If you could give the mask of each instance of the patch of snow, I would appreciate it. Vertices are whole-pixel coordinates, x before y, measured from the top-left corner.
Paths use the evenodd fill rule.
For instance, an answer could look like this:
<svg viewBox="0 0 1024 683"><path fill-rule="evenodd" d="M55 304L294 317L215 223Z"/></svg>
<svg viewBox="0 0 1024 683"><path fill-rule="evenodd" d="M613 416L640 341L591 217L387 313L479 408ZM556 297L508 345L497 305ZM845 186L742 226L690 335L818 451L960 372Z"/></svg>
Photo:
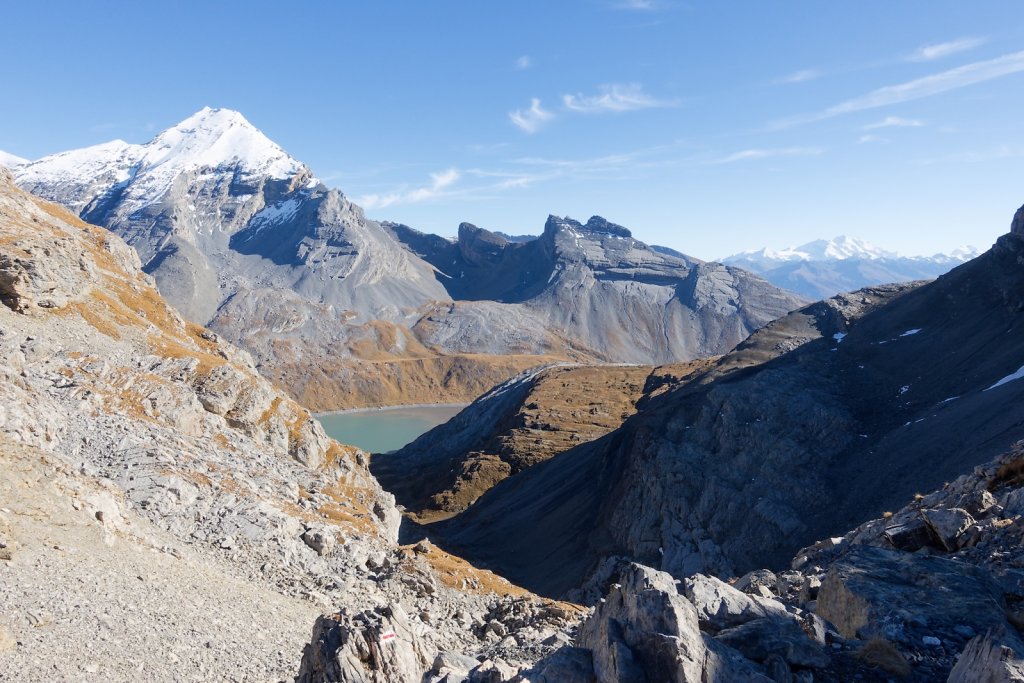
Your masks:
<svg viewBox="0 0 1024 683"><path fill-rule="evenodd" d="M1024 378L1024 365L1013 374L1012 374L1005 377L983 391L988 391L1013 381Z"/></svg>
<svg viewBox="0 0 1024 683"><path fill-rule="evenodd" d="M297 212L300 207L300 201L294 197L281 202L266 207L254 215L250 222L250 226L255 230L254 235L259 233L265 228L271 225L285 221L293 217Z"/></svg>

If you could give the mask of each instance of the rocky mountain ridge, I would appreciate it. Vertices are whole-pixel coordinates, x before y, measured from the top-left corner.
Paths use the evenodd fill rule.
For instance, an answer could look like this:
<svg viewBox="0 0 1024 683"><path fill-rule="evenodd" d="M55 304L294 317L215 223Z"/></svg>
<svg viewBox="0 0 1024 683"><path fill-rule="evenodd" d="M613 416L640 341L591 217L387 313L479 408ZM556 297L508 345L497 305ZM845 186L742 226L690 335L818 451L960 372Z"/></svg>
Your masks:
<svg viewBox="0 0 1024 683"><path fill-rule="evenodd" d="M800 300L741 270L662 255L633 239L627 230L596 217L586 224L551 217L540 240L519 243L465 224L456 243L401 226L377 224L340 192L323 186L308 168L288 155L235 111L206 108L143 145L114 142L55 155L15 167L19 185L117 233L135 248L163 295L190 320L208 326L249 351L262 371L311 408L324 409L425 400L467 400L521 370L553 360L592 360L661 363L724 352L759 326L798 305Z"/></svg>

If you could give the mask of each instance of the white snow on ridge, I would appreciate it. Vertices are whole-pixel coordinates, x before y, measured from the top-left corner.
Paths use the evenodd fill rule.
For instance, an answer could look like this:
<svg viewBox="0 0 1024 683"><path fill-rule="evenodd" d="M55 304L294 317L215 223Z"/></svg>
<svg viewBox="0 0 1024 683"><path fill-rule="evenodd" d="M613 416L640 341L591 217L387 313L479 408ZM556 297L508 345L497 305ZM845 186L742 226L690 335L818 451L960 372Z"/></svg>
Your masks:
<svg viewBox="0 0 1024 683"><path fill-rule="evenodd" d="M1013 381L1024 378L1024 365L1013 374L1012 374L1005 377L983 391L988 391Z"/></svg>
<svg viewBox="0 0 1024 683"><path fill-rule="evenodd" d="M119 140L48 156L16 168L16 180L22 187L67 185L75 196L63 198L84 205L116 183L129 182L122 203L123 210L130 213L161 199L178 176L201 169L229 168L245 177L289 178L305 167L247 121L241 113L231 110L205 108L161 133L147 144L132 144Z"/></svg>
<svg viewBox="0 0 1024 683"><path fill-rule="evenodd" d="M16 166L27 164L29 160L23 158L13 154L0 150L0 165L12 170Z"/></svg>
<svg viewBox="0 0 1024 683"><path fill-rule="evenodd" d="M18 168L16 174L19 184L70 182L86 177L98 177L110 172L126 174L128 169L139 160L143 153L143 146L131 144L120 140L114 140L109 142L47 156Z"/></svg>

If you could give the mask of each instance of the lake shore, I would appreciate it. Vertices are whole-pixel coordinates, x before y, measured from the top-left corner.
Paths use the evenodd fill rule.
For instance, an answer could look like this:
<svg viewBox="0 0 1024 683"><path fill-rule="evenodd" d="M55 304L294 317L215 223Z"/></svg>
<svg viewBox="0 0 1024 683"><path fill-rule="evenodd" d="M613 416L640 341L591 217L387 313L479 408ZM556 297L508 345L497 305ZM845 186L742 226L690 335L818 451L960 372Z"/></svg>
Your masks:
<svg viewBox="0 0 1024 683"><path fill-rule="evenodd" d="M471 404L467 402L459 402L457 403L428 403L406 404L354 408L312 413L315 418L338 415L358 413L381 412L393 410L399 410L423 408L464 408Z"/></svg>

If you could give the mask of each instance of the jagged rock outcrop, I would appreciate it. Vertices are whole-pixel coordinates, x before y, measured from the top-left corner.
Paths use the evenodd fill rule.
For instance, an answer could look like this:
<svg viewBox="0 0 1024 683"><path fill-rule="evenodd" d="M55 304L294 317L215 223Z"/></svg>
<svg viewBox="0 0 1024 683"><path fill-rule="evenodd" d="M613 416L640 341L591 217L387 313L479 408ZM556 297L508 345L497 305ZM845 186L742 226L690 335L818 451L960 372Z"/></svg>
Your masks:
<svg viewBox="0 0 1024 683"><path fill-rule="evenodd" d="M980 681L987 683L1019 683L1024 680L1024 644L1018 635L1005 629L996 629L973 639L964 650L949 676L948 683L972 683Z"/></svg>
<svg viewBox="0 0 1024 683"><path fill-rule="evenodd" d="M684 597L680 596L670 575L634 563L622 571L617 584L580 629L579 645L592 651L596 679L602 683L663 681L670 683L745 681L765 683L770 680L737 653L719 645L700 631L696 610Z"/></svg>
<svg viewBox="0 0 1024 683"><path fill-rule="evenodd" d="M518 372L555 360L669 362L724 352L765 322L797 306L800 300L743 271L657 253L632 238L627 230L595 217L585 225L551 217L541 238L518 243L465 224L457 242L370 220L339 191L328 189L304 167L234 111L205 108L143 145L115 142L47 157L15 167L19 185L117 233L138 251L145 271L153 275L162 294L191 321L208 326L251 352L260 370L314 410L436 400L467 401Z"/></svg>
<svg viewBox="0 0 1024 683"><path fill-rule="evenodd" d="M420 683L435 659L436 647L431 641L428 629L421 624L417 628L399 605L390 605L353 614L344 611L336 615L320 617L314 624L312 642L305 648L296 683L319 683L329 681L344 683Z"/></svg>
<svg viewBox="0 0 1024 683"><path fill-rule="evenodd" d="M1011 234L1019 236L1024 236L1024 207L1021 207L1015 214L1011 226Z"/></svg>
<svg viewBox="0 0 1024 683"><path fill-rule="evenodd" d="M1024 436L1024 412L1010 407L1024 405L1019 338L1024 322L1024 243L1012 235L1002 237L990 251L931 283L873 288L811 305L769 324L718 361L714 369L659 396L612 433L561 454L495 486L464 513L443 523L440 532L451 545L522 583L554 595L577 586L602 556L625 555L682 577L701 571L729 577L762 566L781 567L801 545L839 532L906 501L916 490L931 488L996 455L1007 444ZM544 574L535 568L554 562L565 568L559 576Z"/></svg>

